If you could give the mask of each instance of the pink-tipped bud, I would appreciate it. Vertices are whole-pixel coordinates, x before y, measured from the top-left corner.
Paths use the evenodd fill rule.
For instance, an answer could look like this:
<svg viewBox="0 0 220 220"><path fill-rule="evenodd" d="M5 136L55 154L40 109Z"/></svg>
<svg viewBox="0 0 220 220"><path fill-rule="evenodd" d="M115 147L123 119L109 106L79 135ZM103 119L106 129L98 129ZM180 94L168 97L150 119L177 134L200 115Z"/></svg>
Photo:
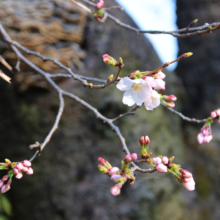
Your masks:
<svg viewBox="0 0 220 220"><path fill-rule="evenodd" d="M23 170L23 166L24 167L22 163L20 162L18 162L16 166L18 170Z"/></svg>
<svg viewBox="0 0 220 220"><path fill-rule="evenodd" d="M204 137L202 133L200 132L197 136L197 140L199 144L202 144L204 141Z"/></svg>
<svg viewBox="0 0 220 220"><path fill-rule="evenodd" d="M179 170L180 174L181 173L184 179L185 178L191 178L192 177L192 173L187 170L185 170L181 168Z"/></svg>
<svg viewBox="0 0 220 220"><path fill-rule="evenodd" d="M119 172L121 170L117 167L112 167L109 173L112 177L113 174L115 174L115 172Z"/></svg>
<svg viewBox="0 0 220 220"><path fill-rule="evenodd" d="M1 179L0 182L0 189L4 184L4 183Z"/></svg>
<svg viewBox="0 0 220 220"><path fill-rule="evenodd" d="M167 166L166 166L163 164L159 164L159 166L158 164L156 168L158 172L162 173L166 173L167 171Z"/></svg>
<svg viewBox="0 0 220 220"><path fill-rule="evenodd" d="M132 161L132 159L131 154L130 156L129 154L125 156L124 159L125 163L128 163Z"/></svg>
<svg viewBox="0 0 220 220"><path fill-rule="evenodd" d="M216 112L217 116L220 116L220 109L217 109Z"/></svg>
<svg viewBox="0 0 220 220"><path fill-rule="evenodd" d="M34 172L32 168L30 167L29 167L26 173L28 175L32 175Z"/></svg>
<svg viewBox="0 0 220 220"><path fill-rule="evenodd" d="M20 171L15 177L15 178L20 179L24 176L23 175Z"/></svg>
<svg viewBox="0 0 220 220"><path fill-rule="evenodd" d="M8 175L4 175L6 176L3 176L2 181L4 182L8 180L9 176Z"/></svg>
<svg viewBox="0 0 220 220"><path fill-rule="evenodd" d="M10 184L6 183L8 184L2 186L1 191L1 193L4 193L8 191L9 189L10 191Z"/></svg>
<svg viewBox="0 0 220 220"><path fill-rule="evenodd" d="M173 102L168 102L163 100L162 102L168 107L173 108L175 107L175 103Z"/></svg>
<svg viewBox="0 0 220 220"><path fill-rule="evenodd" d="M117 180L121 178L122 176L118 174L114 174L111 176L111 180L114 180L112 181L117 182Z"/></svg>
<svg viewBox="0 0 220 220"><path fill-rule="evenodd" d="M187 181L183 182L183 185L187 190L192 191L195 189L195 182L193 178L192 177Z"/></svg>
<svg viewBox="0 0 220 220"><path fill-rule="evenodd" d="M13 169L15 175L19 173L19 171L16 167L14 168Z"/></svg>
<svg viewBox="0 0 220 220"><path fill-rule="evenodd" d="M22 163L24 166L29 167L33 164L29 161L27 159L26 161L25 159Z"/></svg>
<svg viewBox="0 0 220 220"><path fill-rule="evenodd" d="M164 164L168 164L169 162L169 160L167 156L163 156L162 159L162 163Z"/></svg>
<svg viewBox="0 0 220 220"><path fill-rule="evenodd" d="M161 158L160 157L157 157L153 158L153 164L156 165L160 164L161 162Z"/></svg>
<svg viewBox="0 0 220 220"><path fill-rule="evenodd" d="M98 168L100 171L101 172L105 174L106 174L110 171L108 169L100 164L99 163Z"/></svg>
<svg viewBox="0 0 220 220"><path fill-rule="evenodd" d="M112 57L107 54L104 54L103 57L103 63L104 61L107 65L108 64L112 66L118 66L118 62Z"/></svg>
<svg viewBox="0 0 220 220"><path fill-rule="evenodd" d="M212 111L211 114L211 116L213 119L217 117L217 115L216 111Z"/></svg>
<svg viewBox="0 0 220 220"><path fill-rule="evenodd" d="M132 160L134 161L138 159L138 155L136 153L132 153L131 156Z"/></svg>
<svg viewBox="0 0 220 220"><path fill-rule="evenodd" d="M172 101L176 101L177 99L177 97L173 95L169 95L169 96L164 95L164 98L167 100Z"/></svg>
<svg viewBox="0 0 220 220"><path fill-rule="evenodd" d="M111 187L110 191L113 196L116 196L120 194L120 190L122 186L120 185L122 184L116 184L115 186Z"/></svg>
<svg viewBox="0 0 220 220"><path fill-rule="evenodd" d="M167 76L162 72L158 72L160 73L155 74L155 79L163 79Z"/></svg>
<svg viewBox="0 0 220 220"><path fill-rule="evenodd" d="M150 142L150 138L147 136L142 136L139 140L139 141L142 147L142 145L148 145Z"/></svg>
<svg viewBox="0 0 220 220"><path fill-rule="evenodd" d="M96 8L99 9L103 7L104 7L105 4L103 0L101 0L96 4Z"/></svg>

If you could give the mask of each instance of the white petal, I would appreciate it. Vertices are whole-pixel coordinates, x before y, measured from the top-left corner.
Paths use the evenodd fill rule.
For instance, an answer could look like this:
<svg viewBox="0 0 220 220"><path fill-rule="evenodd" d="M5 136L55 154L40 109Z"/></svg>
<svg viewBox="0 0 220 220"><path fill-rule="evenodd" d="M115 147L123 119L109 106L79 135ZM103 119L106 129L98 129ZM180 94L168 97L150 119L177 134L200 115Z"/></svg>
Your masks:
<svg viewBox="0 0 220 220"><path fill-rule="evenodd" d="M132 81L129 77L125 77L121 79L116 86L119 90L124 91L130 89L134 83L133 80Z"/></svg>
<svg viewBox="0 0 220 220"><path fill-rule="evenodd" d="M142 79L135 79L134 78L133 83L137 84L144 83L144 80Z"/></svg>
<svg viewBox="0 0 220 220"><path fill-rule="evenodd" d="M154 89L151 94L152 95L148 97L144 102L145 108L148 110L152 110L157 107L159 106L160 102L160 96Z"/></svg>
<svg viewBox="0 0 220 220"><path fill-rule="evenodd" d="M125 105L131 106L135 104L135 101L133 99L133 91L134 90L130 89L128 90L124 93L124 95L122 101Z"/></svg>
<svg viewBox="0 0 220 220"><path fill-rule="evenodd" d="M146 77L145 80L150 86L154 88L156 85L157 84L154 78L152 77Z"/></svg>

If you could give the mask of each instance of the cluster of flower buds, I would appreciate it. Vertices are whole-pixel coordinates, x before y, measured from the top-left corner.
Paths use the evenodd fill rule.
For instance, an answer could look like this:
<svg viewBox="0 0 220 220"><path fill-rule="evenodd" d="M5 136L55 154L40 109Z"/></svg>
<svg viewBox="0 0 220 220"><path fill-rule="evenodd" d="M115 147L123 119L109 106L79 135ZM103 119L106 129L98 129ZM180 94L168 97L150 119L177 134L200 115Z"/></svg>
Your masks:
<svg viewBox="0 0 220 220"><path fill-rule="evenodd" d="M166 105L167 107L174 108L175 106L174 100L175 102L177 99L177 97L173 95L168 95L170 96L164 95L162 95L160 99L160 101Z"/></svg>
<svg viewBox="0 0 220 220"><path fill-rule="evenodd" d="M220 125L220 109L216 109L216 110L211 112L211 118L216 119L214 118L218 118L219 119L218 122Z"/></svg>
<svg viewBox="0 0 220 220"><path fill-rule="evenodd" d="M10 160L6 159L5 158L5 163L0 163L0 170L9 170L7 175L4 176L0 181L1 194L7 192L10 188L10 186L12 182L12 178L15 174L15 178L20 179L23 177L23 173L24 171L27 175L31 175L33 174L33 170L31 167L31 162L27 160L25 160L22 162L11 162ZM8 179L8 181L4 186L4 181L5 183Z"/></svg>
<svg viewBox="0 0 220 220"><path fill-rule="evenodd" d="M139 140L141 147L141 156L143 159L148 158L150 157L152 153L148 154L147 152L148 146L149 148L150 138L147 136L142 136Z"/></svg>
<svg viewBox="0 0 220 220"><path fill-rule="evenodd" d="M105 63L110 65L113 66L119 66L119 63L112 57L107 54L104 54L102 58L103 58L103 62L105 62Z"/></svg>
<svg viewBox="0 0 220 220"><path fill-rule="evenodd" d="M200 132L197 136L197 140L199 144L205 143L209 143L212 139L212 135L211 130L212 119L209 118L205 124L202 128Z"/></svg>
<svg viewBox="0 0 220 220"><path fill-rule="evenodd" d="M129 163L133 162L133 161L137 160L138 157L136 153L132 153L125 156L123 161L122 162L121 169L120 169L117 167L112 167L110 163L102 158L98 158L98 161L101 163L98 165L98 169L103 173L108 175L108 176L117 184L112 187L111 187L110 191L112 195L116 196L120 194L122 186L124 185L127 180L129 180L130 184L133 184L135 180L135 178L132 174L131 169L129 169Z"/></svg>
<svg viewBox="0 0 220 220"><path fill-rule="evenodd" d="M98 20L103 17L103 13L102 8L103 8L105 4L104 0L99 0L99 1L96 5L97 12L92 14L94 15L93 16L96 18L98 19L96 20Z"/></svg>
<svg viewBox="0 0 220 220"><path fill-rule="evenodd" d="M166 173L167 172L167 168L169 161L168 157L166 156L158 156L153 158L147 159L147 163L152 165L156 165L155 169L156 168L158 172L162 173Z"/></svg>

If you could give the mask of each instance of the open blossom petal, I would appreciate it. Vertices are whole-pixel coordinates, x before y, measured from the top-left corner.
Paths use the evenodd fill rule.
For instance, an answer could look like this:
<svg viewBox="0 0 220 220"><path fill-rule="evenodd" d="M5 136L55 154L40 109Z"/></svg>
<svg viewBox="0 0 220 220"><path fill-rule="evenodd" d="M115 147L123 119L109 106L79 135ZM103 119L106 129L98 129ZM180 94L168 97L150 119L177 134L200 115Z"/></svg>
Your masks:
<svg viewBox="0 0 220 220"><path fill-rule="evenodd" d="M129 77L125 77L121 79L118 83L116 87L120 90L123 91L125 91L131 88L134 83L133 80L132 81Z"/></svg>
<svg viewBox="0 0 220 220"><path fill-rule="evenodd" d="M152 90L150 97L149 95L148 97L144 102L145 108L148 110L152 110L160 105L160 96L156 91Z"/></svg>
<svg viewBox="0 0 220 220"><path fill-rule="evenodd" d="M133 92L132 89L128 89L130 90L127 90L124 94L122 101L125 105L131 106L135 104L135 102L132 96L133 96Z"/></svg>
<svg viewBox="0 0 220 220"><path fill-rule="evenodd" d="M123 97L122 102L126 105L131 106L135 104L135 103L140 106L142 105L142 104L151 93L152 91L152 89L146 81L142 79L138 79L132 80L127 77L124 78L118 83L117 88L123 91L126 90Z"/></svg>

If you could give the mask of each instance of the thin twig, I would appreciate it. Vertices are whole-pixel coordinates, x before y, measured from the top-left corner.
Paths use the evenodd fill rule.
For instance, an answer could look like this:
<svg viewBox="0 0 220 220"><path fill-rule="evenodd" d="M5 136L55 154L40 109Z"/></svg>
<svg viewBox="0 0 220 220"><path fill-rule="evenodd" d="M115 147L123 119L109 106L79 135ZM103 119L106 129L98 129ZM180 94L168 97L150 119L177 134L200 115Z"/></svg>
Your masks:
<svg viewBox="0 0 220 220"><path fill-rule="evenodd" d="M111 119L111 122L113 122L125 116L130 115L135 115L135 111L139 108L141 107L137 105L136 107L135 105L135 107L131 109L132 110L123 114L120 114L120 115L113 119Z"/></svg>
<svg viewBox="0 0 220 220"><path fill-rule="evenodd" d="M11 78L9 77L0 70L0 78L1 78L8 82L9 83L11 83L10 79L11 81Z"/></svg>
<svg viewBox="0 0 220 220"><path fill-rule="evenodd" d="M142 169L139 167L137 166L133 168L132 169L133 174L136 170L137 171L143 173L154 173L156 170L157 172L156 168Z"/></svg>
<svg viewBox="0 0 220 220"><path fill-rule="evenodd" d="M146 34L144 33L151 34L166 34L171 35L178 38L184 38L192 36L206 34L206 33L210 33L215 30L220 29L220 22L214 22L210 24L207 23L201 26L197 27L189 28L188 26L184 28L172 31L151 30L141 30L137 28L133 27L122 22L117 18L105 11L105 8L103 8L103 17L106 19L97 19L102 22L103 22L108 18L115 22L118 25L125 28L135 32L139 35L140 34ZM93 7L96 7L96 4L88 0L80 0L87 4Z"/></svg>
<svg viewBox="0 0 220 220"><path fill-rule="evenodd" d="M19 42L14 41L9 38L8 38L4 40L11 45L13 45L20 49L21 50L28 54L31 54L36 56L40 58L44 61L50 61L52 62L69 73L73 78L74 79L79 81L84 85L82 86L88 87L92 89L103 89L110 85L114 83L118 80L118 77L120 73L122 68L123 68L123 64L119 65L119 70L115 78L111 81L107 83L107 82L103 84L99 85L94 85L90 83L89 83L78 75L74 73L71 69L67 67L55 59L50 58L42 55L38 52L36 52L29 50L23 46L18 43Z"/></svg>
<svg viewBox="0 0 220 220"><path fill-rule="evenodd" d="M187 121L190 122L200 123L204 123L208 120L207 119L203 119L199 120L200 119L190 118L185 116L181 113L172 108L168 107L163 103L160 104L164 106L167 108L167 109L181 117L182 119Z"/></svg>

